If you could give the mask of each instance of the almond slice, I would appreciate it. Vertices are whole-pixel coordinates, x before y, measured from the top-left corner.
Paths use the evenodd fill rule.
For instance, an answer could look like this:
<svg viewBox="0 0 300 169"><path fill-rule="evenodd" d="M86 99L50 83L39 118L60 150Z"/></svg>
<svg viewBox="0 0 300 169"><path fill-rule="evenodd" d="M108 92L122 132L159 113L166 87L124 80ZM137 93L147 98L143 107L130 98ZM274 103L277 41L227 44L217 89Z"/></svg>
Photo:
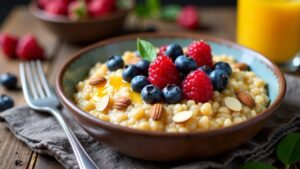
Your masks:
<svg viewBox="0 0 300 169"><path fill-rule="evenodd" d="M180 112L173 116L172 120L173 118L173 122L174 121L178 123L182 123L188 121L193 115L194 114L190 111L183 111L181 112Z"/></svg>
<svg viewBox="0 0 300 169"><path fill-rule="evenodd" d="M242 105L240 101L233 97L226 97L224 100L226 106L230 109L234 111L241 111L242 107Z"/></svg>
<svg viewBox="0 0 300 169"><path fill-rule="evenodd" d="M150 116L153 120L157 121L161 119L162 115L164 112L164 108L162 104L158 103L157 103L153 105L150 110Z"/></svg>
<svg viewBox="0 0 300 169"><path fill-rule="evenodd" d="M249 66L245 63L241 62L237 63L236 62L233 66L238 69L242 71L247 70L248 70Z"/></svg>
<svg viewBox="0 0 300 169"><path fill-rule="evenodd" d="M131 103L131 102L130 98L122 96L122 97L119 98L115 100L114 105L113 107L117 109L118 110L123 110L127 108Z"/></svg>
<svg viewBox="0 0 300 169"><path fill-rule="evenodd" d="M89 84L92 85L96 85L106 82L106 79L102 76L95 76L97 77L93 77L89 79Z"/></svg>
<svg viewBox="0 0 300 169"><path fill-rule="evenodd" d="M95 108L99 111L103 111L107 108L109 104L110 99L111 98L107 95L103 97L97 101L97 108Z"/></svg>
<svg viewBox="0 0 300 169"><path fill-rule="evenodd" d="M256 107L256 104L254 100L251 96L251 95L244 91L240 91L236 92L236 95L239 100L244 104L250 108L252 108L252 109Z"/></svg>

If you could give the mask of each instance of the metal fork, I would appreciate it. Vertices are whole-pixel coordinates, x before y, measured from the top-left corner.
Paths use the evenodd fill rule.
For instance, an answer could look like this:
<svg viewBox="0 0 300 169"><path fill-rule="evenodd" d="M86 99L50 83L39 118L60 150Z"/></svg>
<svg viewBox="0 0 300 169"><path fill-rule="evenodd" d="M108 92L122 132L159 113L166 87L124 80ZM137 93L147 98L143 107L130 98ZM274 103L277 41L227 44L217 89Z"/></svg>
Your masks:
<svg viewBox="0 0 300 169"><path fill-rule="evenodd" d="M20 75L22 87L25 99L28 105L35 110L40 111L46 112L50 112L54 116L61 126L66 134L71 146L74 153L80 169L99 169L96 165L87 154L78 140L74 134L71 130L67 125L63 117L60 113L58 109L60 103L55 93L50 86L43 71L42 65L40 61L30 61L32 62L27 62L19 64L20 70Z"/></svg>

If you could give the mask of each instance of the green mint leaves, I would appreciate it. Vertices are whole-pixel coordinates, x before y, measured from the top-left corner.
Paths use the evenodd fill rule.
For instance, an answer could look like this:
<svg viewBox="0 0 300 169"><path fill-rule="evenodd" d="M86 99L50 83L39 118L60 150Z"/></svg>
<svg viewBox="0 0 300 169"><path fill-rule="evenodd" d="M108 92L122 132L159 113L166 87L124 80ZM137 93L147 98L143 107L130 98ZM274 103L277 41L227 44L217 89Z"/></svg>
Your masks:
<svg viewBox="0 0 300 169"><path fill-rule="evenodd" d="M137 49L142 58L151 62L156 58L156 48L149 42L144 40L138 39L137 42Z"/></svg>
<svg viewBox="0 0 300 169"><path fill-rule="evenodd" d="M300 133L293 133L286 136L286 137L281 140L277 146L276 153L279 160L284 164L286 169L289 169L291 164L292 165L300 160ZM270 165L265 163L255 162L250 162L241 167L241 169L276 169L276 168Z"/></svg>
<svg viewBox="0 0 300 169"><path fill-rule="evenodd" d="M292 164L300 160L300 133L292 133L294 134L290 134L287 136L278 144L276 154L277 152L277 156L281 162L285 164L286 167L288 167Z"/></svg>

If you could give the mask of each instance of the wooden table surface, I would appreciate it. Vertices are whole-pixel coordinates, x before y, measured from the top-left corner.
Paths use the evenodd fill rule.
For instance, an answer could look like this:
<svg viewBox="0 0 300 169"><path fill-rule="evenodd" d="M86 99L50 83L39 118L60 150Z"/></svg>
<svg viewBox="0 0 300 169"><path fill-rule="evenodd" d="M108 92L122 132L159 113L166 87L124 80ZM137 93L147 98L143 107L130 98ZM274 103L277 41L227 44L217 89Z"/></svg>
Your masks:
<svg viewBox="0 0 300 169"><path fill-rule="evenodd" d="M49 59L43 63L46 72L51 83L54 84L57 69L63 62L67 58L72 54L84 46L76 46L68 44L44 28L28 11L26 7L22 6L14 8L1 27L1 32L7 32L18 35L23 35L27 33L32 33L37 36L42 45L45 47ZM61 169L63 168L53 157L40 155L32 151L22 142L15 138L13 134L0 122L0 168L3 169L19 168L40 169ZM203 26L197 32L219 37L234 41L235 39L235 20L236 16L235 12L235 8L206 8L200 9L201 15L201 22ZM126 22L126 29L146 28L155 25L159 30L166 31L180 31L181 29L173 23L154 20L144 20L140 23L135 16L131 15ZM10 72L18 75L18 68L19 60L8 60L0 54L0 73ZM21 91L8 91L0 87L0 94L6 94L11 96L14 98L16 107L17 106L25 104L25 102Z"/></svg>

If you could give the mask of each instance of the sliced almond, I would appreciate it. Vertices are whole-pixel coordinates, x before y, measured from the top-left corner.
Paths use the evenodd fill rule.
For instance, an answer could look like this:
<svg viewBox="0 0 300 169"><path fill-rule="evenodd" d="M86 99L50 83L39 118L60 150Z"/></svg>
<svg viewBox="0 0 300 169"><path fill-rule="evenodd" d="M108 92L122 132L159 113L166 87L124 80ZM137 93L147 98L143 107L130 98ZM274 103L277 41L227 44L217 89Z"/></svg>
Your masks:
<svg viewBox="0 0 300 169"><path fill-rule="evenodd" d="M102 76L95 76L97 77L93 77L89 79L89 84L92 85L96 85L106 82L106 79Z"/></svg>
<svg viewBox="0 0 300 169"><path fill-rule="evenodd" d="M103 97L97 101L97 105L96 109L99 111L103 111L107 108L109 104L110 99L111 98L107 95Z"/></svg>
<svg viewBox="0 0 300 169"><path fill-rule="evenodd" d="M235 63L233 66L238 69L242 71L250 69L249 68L249 67L246 63L240 62L239 63Z"/></svg>
<svg viewBox="0 0 300 169"><path fill-rule="evenodd" d="M226 97L224 100L226 106L230 109L234 111L241 111L242 107L242 105L240 101L233 97Z"/></svg>
<svg viewBox="0 0 300 169"><path fill-rule="evenodd" d="M150 116L153 120L157 121L161 119L162 115L164 112L164 108L162 104L158 103L154 104L151 108L150 112Z"/></svg>
<svg viewBox="0 0 300 169"><path fill-rule="evenodd" d="M127 108L131 103L131 102L130 98L122 96L122 97L119 98L115 100L114 105L113 107L117 109L118 110L123 110Z"/></svg>
<svg viewBox="0 0 300 169"><path fill-rule="evenodd" d="M236 92L236 95L239 100L244 104L250 108L253 108L251 109L255 108L256 104L254 100L251 96L251 95L244 91L240 91Z"/></svg>
<svg viewBox="0 0 300 169"><path fill-rule="evenodd" d="M183 111L181 112L180 112L173 116L172 120L173 118L173 122L174 121L177 123L182 123L188 121L193 115L194 114L190 111Z"/></svg>

